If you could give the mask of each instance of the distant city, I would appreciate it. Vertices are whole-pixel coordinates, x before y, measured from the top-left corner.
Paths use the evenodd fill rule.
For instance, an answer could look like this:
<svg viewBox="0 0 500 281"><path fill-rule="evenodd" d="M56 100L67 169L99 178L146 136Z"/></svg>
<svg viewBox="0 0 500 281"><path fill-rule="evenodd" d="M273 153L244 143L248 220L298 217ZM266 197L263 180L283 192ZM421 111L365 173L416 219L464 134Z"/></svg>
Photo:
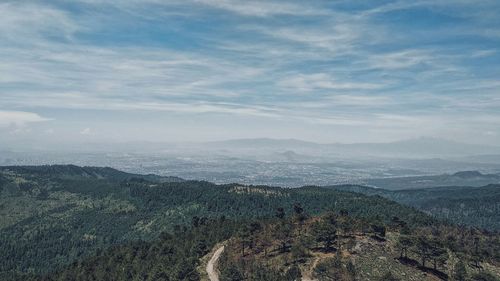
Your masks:
<svg viewBox="0 0 500 281"><path fill-rule="evenodd" d="M261 139L257 140L239 140L223 142L184 145L160 144L149 145L129 144L104 153L91 149L87 151L75 152L49 150L43 151L3 151L0 155L0 165L32 165L55 164L73 164L83 166L107 166L133 173L149 174L151 173L166 176L175 176L190 180L204 180L216 183L238 183L252 185L269 185L287 187L298 187L306 185L321 185L356 184L373 185L376 179L452 174L462 171L479 171L484 174L496 174L500 172L499 156L495 154L486 155L480 154L470 146L464 148L457 144L445 143L441 140L432 140L433 145L429 145L430 139L421 139L404 142L412 148L402 147L402 142L389 144L341 145L326 145L310 143L301 143L296 140L280 140ZM422 141L428 153L419 152L421 158L414 155L412 151L418 151ZM475 179L476 184L497 183L490 179L485 182ZM449 151L441 150L443 154L439 155L440 147L446 146ZM398 158L392 155L391 149L397 151ZM358 151L366 156L357 155ZM447 182L442 185L454 184Z"/></svg>

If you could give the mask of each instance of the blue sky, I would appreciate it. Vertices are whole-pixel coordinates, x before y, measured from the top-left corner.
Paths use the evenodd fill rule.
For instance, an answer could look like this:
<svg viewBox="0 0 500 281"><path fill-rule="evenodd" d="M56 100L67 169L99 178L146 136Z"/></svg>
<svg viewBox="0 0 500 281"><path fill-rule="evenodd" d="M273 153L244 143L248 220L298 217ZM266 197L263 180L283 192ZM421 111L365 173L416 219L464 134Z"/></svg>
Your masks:
<svg viewBox="0 0 500 281"><path fill-rule="evenodd" d="M500 2L495 0L349 1L125 0L97 0L7 1L0 2L0 131L5 142L30 141L34 142L117 141L198 141L254 137L295 138L321 142L382 142L423 136L438 137L473 143L500 144Z"/></svg>

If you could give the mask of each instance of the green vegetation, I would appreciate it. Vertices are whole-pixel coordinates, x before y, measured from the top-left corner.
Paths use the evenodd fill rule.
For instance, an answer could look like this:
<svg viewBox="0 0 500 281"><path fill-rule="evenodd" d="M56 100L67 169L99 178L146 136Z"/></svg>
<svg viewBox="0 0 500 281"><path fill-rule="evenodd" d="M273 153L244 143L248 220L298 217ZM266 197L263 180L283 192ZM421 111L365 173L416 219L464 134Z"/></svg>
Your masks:
<svg viewBox="0 0 500 281"><path fill-rule="evenodd" d="M393 200L407 206L411 206L436 217L442 219L458 224L477 227L496 231L500 230L500 185L495 185L491 184L483 187L453 186L419 189L390 191L390 190L360 186L348 185L330 187L338 190L351 191L361 193L372 196L376 195Z"/></svg>
<svg viewBox="0 0 500 281"><path fill-rule="evenodd" d="M278 206L291 206L296 203L300 204L311 214L319 214L327 210L337 211L344 209L357 217L389 222L393 216L398 216L413 224L424 225L433 224L434 220L422 213L380 197L371 197L359 194L314 187L294 189L284 189L261 186L219 185L197 181L182 181L176 178L166 178L149 175L145 176L124 173L108 168L65 166L41 166L37 167L0 167L2 179L0 199L0 260L0 277L21 273L46 273L115 245L138 240L150 241L157 238L162 232L172 231L176 225L184 226L191 224L192 217L218 218L222 216L233 220L273 217Z"/></svg>
<svg viewBox="0 0 500 281"><path fill-rule="evenodd" d="M375 194L371 196L337 189L313 187L286 189L265 186L219 185L198 181L184 181L177 178L128 174L108 168L65 166L42 166L38 167L0 167L0 280L32 280L43 281L70 280L198 280L203 277L202 261L219 242L227 246L219 261L222 280L299 280L304 277L326 280L418 280L423 275L446 280L496 280L500 269L500 239L498 234L443 223L411 207L406 207Z"/></svg>
<svg viewBox="0 0 500 281"><path fill-rule="evenodd" d="M218 242L230 238L240 225L222 218L218 219L201 218L197 223L188 228L184 227L178 228L170 233L162 233L159 238L152 242L138 241L110 248L82 261L76 262L63 269L44 276L26 275L20 275L11 279L16 280L62 281L67 280L145 280L149 281L184 280L199 280L200 275L197 269L200 259Z"/></svg>
<svg viewBox="0 0 500 281"><path fill-rule="evenodd" d="M420 189L450 186L464 186L479 187L500 182L500 174L483 174L477 171L461 171L453 174L448 174L424 176L395 177L372 179L367 179L366 184L370 186L374 186L389 190L401 190Z"/></svg>
<svg viewBox="0 0 500 281"><path fill-rule="evenodd" d="M277 217L274 221L253 226L257 230L249 233L239 232L228 241L221 263L222 280L248 280L252 281L271 280L298 280L298 275L311 280L339 280L343 281L368 280L498 280L500 265L500 247L498 234L470 231L453 226L436 225L428 226L411 226L398 218L387 224L375 221L351 217L345 210L338 213L332 212L300 220L297 213L286 218Z"/></svg>

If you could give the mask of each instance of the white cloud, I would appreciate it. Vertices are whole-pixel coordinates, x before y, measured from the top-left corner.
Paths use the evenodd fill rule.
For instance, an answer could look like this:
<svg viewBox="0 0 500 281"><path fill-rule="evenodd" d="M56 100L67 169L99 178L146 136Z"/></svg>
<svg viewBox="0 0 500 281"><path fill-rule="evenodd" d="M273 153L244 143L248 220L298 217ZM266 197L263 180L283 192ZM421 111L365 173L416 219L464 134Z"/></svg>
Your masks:
<svg viewBox="0 0 500 281"><path fill-rule="evenodd" d="M392 104L394 104L394 102L390 97L386 96L378 96L356 95L333 95L327 99L331 101L336 105L349 106L363 106L367 107L374 106L372 107L378 106L382 106Z"/></svg>
<svg viewBox="0 0 500 281"><path fill-rule="evenodd" d="M21 109L36 108L55 108L112 111L149 111L162 116L209 114L231 115L289 120L326 125L346 125L385 128L394 127L416 131L441 124L451 124L459 111L472 120L478 112L499 109L498 82L492 77L481 77L484 73L492 75L498 68L493 66L477 71L463 60L486 57L495 57L499 54L486 45L463 48L454 44L414 44L415 33L404 33L405 26L394 26L373 18L387 12L423 6L445 8L452 0L420 1L416 4L401 0L366 12L349 12L331 9L337 4L327 2L215 0L78 0L94 7L75 14L49 1L11 1L0 5L0 107ZM195 43L185 49L163 41L151 48L146 42L119 44L89 40L105 26L106 32L121 24L124 14L131 24L157 24L175 38ZM430 31L426 36L445 41L466 34L489 34L490 38L498 38L498 29L494 26L482 29L472 25L466 27L458 25ZM183 26L195 18L197 25L211 22L211 16L220 24L220 30L205 33L205 28L199 29ZM0 121L0 126L20 125L39 121ZM173 26L166 23L171 17L180 17ZM473 121L463 120L464 131ZM99 14L111 7L114 12L104 15ZM484 130L495 131L494 124ZM96 130L100 126L87 124ZM437 113L436 108L447 111Z"/></svg>
<svg viewBox="0 0 500 281"><path fill-rule="evenodd" d="M362 40L367 41L373 38L372 34L376 34L380 37L377 26L373 25L370 33L364 32L368 29L364 24L353 18L350 18L343 21L334 21L330 20L323 22L319 22L318 26L310 27L309 28L292 26L288 27L271 28L264 26L243 26L242 30L258 32L267 36L272 39L292 42L295 44L302 44L310 48L323 50L328 52L330 56L335 55L335 56L355 51L356 44Z"/></svg>
<svg viewBox="0 0 500 281"><path fill-rule="evenodd" d="M79 132L81 133L79 134L84 135L91 135L92 133L92 132L91 128L85 128Z"/></svg>
<svg viewBox="0 0 500 281"><path fill-rule="evenodd" d="M353 89L362 90L367 90L378 89L383 87L383 85L374 83L367 83L351 81L339 81L330 75L326 73L316 73L312 74L304 74L292 75L281 80L277 82L278 86L291 90L308 92L320 90L355 90Z"/></svg>
<svg viewBox="0 0 500 281"><path fill-rule="evenodd" d="M28 43L43 44L43 40L48 36L55 38L61 38L70 39L75 31L81 28L78 24L73 21L70 16L61 10L50 7L46 5L42 5L26 2L17 1L15 2L0 3L0 39L7 41L24 44Z"/></svg>
<svg viewBox="0 0 500 281"><path fill-rule="evenodd" d="M382 54L376 54L369 56L368 61L368 65L374 68L393 70L412 67L421 64L429 63L431 61L431 57L427 51L417 50L404 50L395 52Z"/></svg>
<svg viewBox="0 0 500 281"><path fill-rule="evenodd" d="M471 56L473 58L479 58L488 57L493 55L497 53L497 50L487 49L489 50L481 50L473 52Z"/></svg>
<svg viewBox="0 0 500 281"><path fill-rule="evenodd" d="M172 7L187 6L193 9L203 7L209 7L226 11L240 15L260 17L266 17L278 15L291 15L300 16L321 15L326 13L321 9L316 7L310 3L306 5L297 2L293 3L292 1L258 0L249 1L243 0L167 0L169 1L161 0L76 0L76 1L88 4L100 5L105 4L111 4L117 7L135 7L136 9L142 6L150 4L155 5Z"/></svg>
<svg viewBox="0 0 500 281"><path fill-rule="evenodd" d="M23 89L0 95L0 102L8 106L48 103L55 107L74 107L80 104L87 104L96 99L112 102L129 103L134 104L138 102L163 102L168 99L171 103L179 98L189 102L196 101L224 100L226 103L238 97L243 89L232 89L224 86L228 83L248 83L259 77L264 76L266 70L232 61L223 59L173 51L148 48L126 48L107 49L92 47L74 47L67 50L64 45L52 44L43 49L26 52L14 49L2 49L5 56L0 57L0 71L5 74L0 77L0 83L15 83L36 85L36 90ZM60 97L59 102L52 102Z"/></svg>
<svg viewBox="0 0 500 281"><path fill-rule="evenodd" d="M292 3L288 3L284 1L258 1L236 0L194 0L194 3L200 3L211 7L225 10L242 15L247 16L265 17L277 15L289 15L302 16L321 15L326 13L319 9L315 9L312 5L301 5Z"/></svg>
<svg viewBox="0 0 500 281"><path fill-rule="evenodd" d="M52 120L41 116L36 113L20 111L10 111L0 110L0 127L10 127L8 126L23 127L30 123L34 123L47 121Z"/></svg>

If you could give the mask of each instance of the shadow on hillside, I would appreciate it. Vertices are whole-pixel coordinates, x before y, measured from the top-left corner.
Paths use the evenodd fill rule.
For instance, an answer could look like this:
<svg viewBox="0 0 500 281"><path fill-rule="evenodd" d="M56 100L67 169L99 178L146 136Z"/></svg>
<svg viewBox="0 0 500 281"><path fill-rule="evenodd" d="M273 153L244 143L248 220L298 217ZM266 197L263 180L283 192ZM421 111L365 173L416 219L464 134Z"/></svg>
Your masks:
<svg viewBox="0 0 500 281"><path fill-rule="evenodd" d="M394 258L397 260L402 264L408 266L414 267L426 273L432 274L442 280L448 280L448 275L445 273L436 269L421 266L418 261L415 260L410 258L406 258L402 257L403 258Z"/></svg>
<svg viewBox="0 0 500 281"><path fill-rule="evenodd" d="M290 252L291 248L291 246L287 246L284 248L276 248L268 252L266 256L269 257L274 257Z"/></svg>
<svg viewBox="0 0 500 281"><path fill-rule="evenodd" d="M314 252L318 252L326 254L330 253L334 253L338 251L336 247L325 248L323 247L314 247L310 249Z"/></svg>
<svg viewBox="0 0 500 281"><path fill-rule="evenodd" d="M448 280L448 275L445 273L436 269L425 267L420 266L417 268L424 272L431 274L441 279L442 280Z"/></svg>
<svg viewBox="0 0 500 281"><path fill-rule="evenodd" d="M419 265L419 264L416 260L408 258L402 257L398 258L396 258L401 264L414 267L418 267Z"/></svg>

